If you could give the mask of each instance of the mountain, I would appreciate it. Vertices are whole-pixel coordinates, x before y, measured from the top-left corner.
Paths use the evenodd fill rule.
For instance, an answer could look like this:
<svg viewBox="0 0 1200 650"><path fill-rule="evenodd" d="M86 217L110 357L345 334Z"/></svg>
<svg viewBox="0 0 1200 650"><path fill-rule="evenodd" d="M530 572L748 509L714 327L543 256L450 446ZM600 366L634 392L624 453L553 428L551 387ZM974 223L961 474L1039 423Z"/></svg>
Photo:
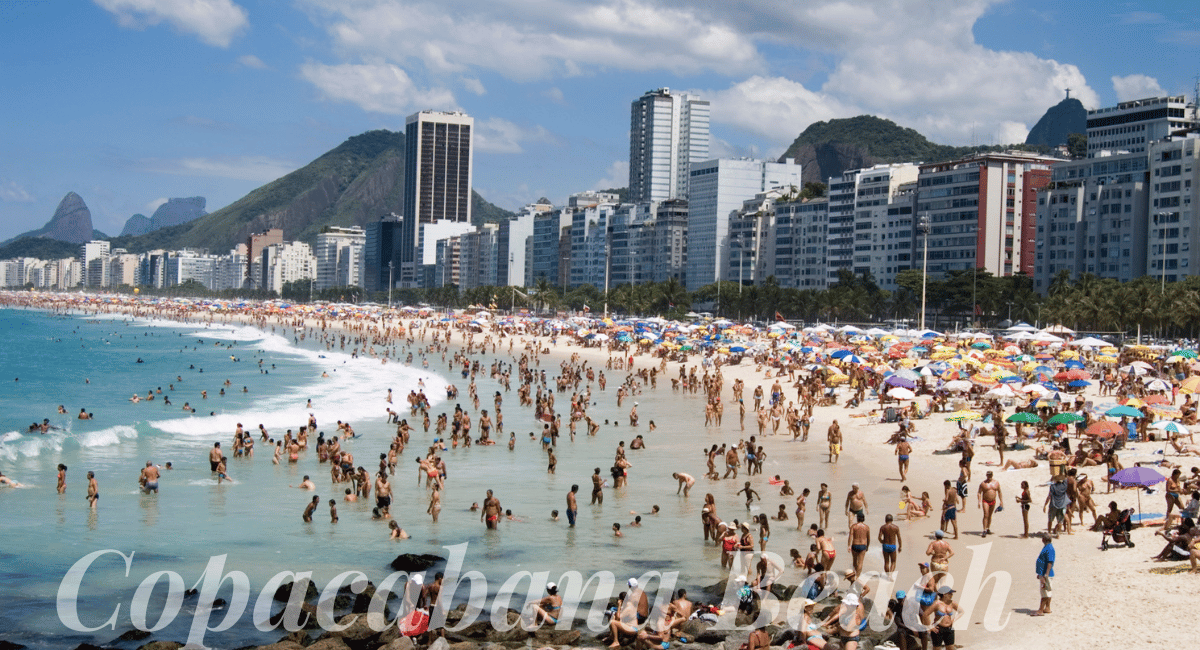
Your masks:
<svg viewBox="0 0 1200 650"><path fill-rule="evenodd" d="M152 230L150 218L142 214L138 213L131 216L126 222L119 236L134 236L146 234Z"/></svg>
<svg viewBox="0 0 1200 650"><path fill-rule="evenodd" d="M889 120L869 115L862 115L856 117L817 122L806 128L779 159L792 158L802 166L802 181L807 182L826 182L828 178L838 176L847 170L869 167L877 164L907 162L937 162L956 159L976 152L1012 149L1040 149L1032 146L1010 145L967 147L957 147L933 143L914 129L902 127Z"/></svg>
<svg viewBox="0 0 1200 650"><path fill-rule="evenodd" d="M58 206L54 214L46 225L39 229L21 234L5 243L7 244L26 237L54 239L75 244L80 244L105 235L93 229L90 211L80 196L73 191L67 193Z"/></svg>
<svg viewBox="0 0 1200 650"><path fill-rule="evenodd" d="M515 213L504 209L489 202L472 189L472 223L477 226L486 223L498 223L504 221L510 220L516 217Z"/></svg>
<svg viewBox="0 0 1200 650"><path fill-rule="evenodd" d="M1029 133L1026 140L1026 144L1052 146L1067 144L1069 134L1086 134L1087 111L1079 100L1074 98L1067 98L1049 109L1040 119Z"/></svg>

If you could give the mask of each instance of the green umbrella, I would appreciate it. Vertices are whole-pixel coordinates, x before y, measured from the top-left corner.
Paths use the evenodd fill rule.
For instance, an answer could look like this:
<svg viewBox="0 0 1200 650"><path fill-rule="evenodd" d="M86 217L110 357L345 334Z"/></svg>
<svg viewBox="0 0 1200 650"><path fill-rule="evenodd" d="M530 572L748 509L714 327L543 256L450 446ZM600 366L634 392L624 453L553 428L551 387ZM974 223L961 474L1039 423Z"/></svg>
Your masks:
<svg viewBox="0 0 1200 650"><path fill-rule="evenodd" d="M1106 416L1111 417L1124 417L1139 418L1143 417L1143 413L1135 408L1127 406L1118 406L1106 412Z"/></svg>
<svg viewBox="0 0 1200 650"><path fill-rule="evenodd" d="M1172 355L1175 356L1179 356L1184 358L1193 359L1197 358L1197 351L1190 349L1181 349L1173 352Z"/></svg>
<svg viewBox="0 0 1200 650"><path fill-rule="evenodd" d="M1029 424L1039 424L1043 422L1040 417L1033 413L1025 412L1018 412L1009 416L1004 420L1007 422L1019 422Z"/></svg>
<svg viewBox="0 0 1200 650"><path fill-rule="evenodd" d="M1060 413L1055 415L1048 420L1047 423L1052 425L1065 424L1069 424L1071 423L1085 420L1084 417L1074 413Z"/></svg>

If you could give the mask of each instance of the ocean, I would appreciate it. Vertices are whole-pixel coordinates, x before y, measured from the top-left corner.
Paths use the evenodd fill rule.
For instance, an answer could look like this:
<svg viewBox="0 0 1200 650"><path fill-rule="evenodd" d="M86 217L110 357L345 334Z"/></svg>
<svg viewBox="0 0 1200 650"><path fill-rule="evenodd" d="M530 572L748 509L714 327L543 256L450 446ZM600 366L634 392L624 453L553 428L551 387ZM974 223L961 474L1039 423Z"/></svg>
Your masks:
<svg viewBox="0 0 1200 650"><path fill-rule="evenodd" d="M763 499L748 510L736 493L744 482L704 480L705 448L755 434L752 414L741 432L731 403L722 428L702 426L704 395L673 392L668 378L616 408L615 392L625 372L608 370L608 391L593 386L592 416L604 424L596 437L560 438L557 474L547 475L545 452L528 434L541 428L530 409L518 407L515 363L512 392L505 392L485 371L496 358L510 359L506 345L496 354L479 355L483 370L476 378L481 408L491 411L494 392L503 394L506 431L498 445L445 451L449 474L439 524L430 523L424 486L415 484L415 462L436 435L422 433L419 421L393 478L393 516L413 538L392 542L385 523L370 519L370 503L345 503L311 447L298 464L271 464L272 451L256 439L254 458L229 458L230 483L216 485L206 456L215 441L229 448L237 422L254 432L260 423L276 438L314 414L327 437L335 435L337 419L351 422L360 436L344 445L372 473L395 431L386 421L386 389L393 389L395 410L408 417L405 396L423 380L432 415L454 411L444 389L452 381L461 390L457 403L470 410L466 379L449 372L439 353L409 366L326 349L287 332L230 325L209 327L114 316L57 315L31 310L0 309L0 327L7 335L0 358L0 470L27 488L0 488L0 588L8 599L0 614L0 638L38 648L72 647L83 642L105 644L133 626L128 604L143 579L159 571L175 571L190 589L200 578L212 556L225 555L225 569L245 572L255 594L278 571L311 571L318 587L343 571L360 570L376 583L391 572L387 564L399 553L449 554L445 547L467 543L465 567L487 576L490 594L517 571L547 571L553 581L566 571L612 571L619 582L647 571L678 571L680 586L708 585L723 579L717 547L701 544L700 511L706 491L715 494L723 520L794 507L794 498L782 497L766 478L780 473L799 490L810 486L809 521L816 521L815 489L822 480L830 484L837 507L857 469L852 462L827 466L822 433L805 444L772 439L764 473L751 479ZM100 626L121 603L114 625L91 632L74 632L64 624L56 603L60 585L71 566L90 553L107 549L133 556L129 563L112 553L91 564L80 589L79 618L88 627ZM649 449L630 452L629 488L607 489L603 506L588 506L592 468L607 474L618 442L638 433L644 435ZM227 630L207 634L205 644L222 649L274 642L285 632L256 630L248 612ZM516 517L489 534L468 506L483 500L489 488ZM807 553L809 540L790 522L778 522L769 549L785 558L790 547ZM175 466L163 474L158 495L142 495L136 478L147 461ZM551 509L565 510L565 495L573 482L580 484L578 527L550 520ZM153 638L184 641L192 621L187 603L179 617ZM87 471L95 471L102 496L94 514L85 501ZM676 495L675 470L698 477L689 499ZM300 514L314 493L322 498L312 524L302 523ZM631 400L639 401L642 426L634 430L625 424ZM57 464L69 466L66 495L55 493ZM129 396L162 388L157 400L132 403ZM47 435L26 430L45 417L55 428ZM319 487L315 493L294 488L307 473ZM338 499L339 523L330 524L327 500ZM551 378L559 369L551 356L541 366ZM565 410L570 393L558 393L558 410ZM518 435L514 452L505 445L510 431ZM642 514L644 526L631 529L634 512ZM612 523L623 525L625 537L613 537ZM81 408L95 415L93 420L75 419ZM652 434L644 424L652 419L660 425ZM155 594L167 593L164 579Z"/></svg>

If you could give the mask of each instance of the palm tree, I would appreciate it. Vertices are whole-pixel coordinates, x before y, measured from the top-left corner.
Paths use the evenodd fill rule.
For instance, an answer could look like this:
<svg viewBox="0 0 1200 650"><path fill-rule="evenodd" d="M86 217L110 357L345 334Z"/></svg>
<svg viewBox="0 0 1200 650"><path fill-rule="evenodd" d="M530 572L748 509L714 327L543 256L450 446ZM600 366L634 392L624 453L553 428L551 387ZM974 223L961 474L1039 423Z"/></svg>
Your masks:
<svg viewBox="0 0 1200 650"><path fill-rule="evenodd" d="M552 283L546 277L541 277L537 281L531 295L536 302L541 305L541 309L544 311L556 306L559 304L559 297L557 285Z"/></svg>

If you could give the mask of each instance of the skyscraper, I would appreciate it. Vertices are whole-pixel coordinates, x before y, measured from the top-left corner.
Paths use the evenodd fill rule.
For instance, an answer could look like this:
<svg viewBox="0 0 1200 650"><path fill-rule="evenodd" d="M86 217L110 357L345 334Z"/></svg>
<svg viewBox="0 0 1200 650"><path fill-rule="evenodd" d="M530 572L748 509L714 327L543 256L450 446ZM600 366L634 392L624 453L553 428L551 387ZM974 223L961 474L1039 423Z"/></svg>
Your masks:
<svg viewBox="0 0 1200 650"><path fill-rule="evenodd" d="M405 189L402 237L402 268L398 280L406 286L415 286L421 278L420 266L422 262L417 252L419 230L422 224L442 222L471 223L473 151L472 142L473 118L460 112L421 111L408 117L406 123Z"/></svg>
<svg viewBox="0 0 1200 650"><path fill-rule="evenodd" d="M629 177L629 201L636 203L688 198L690 165L709 159L709 102L696 96L685 94L672 94L669 88L662 88L647 93L631 103L631 110Z"/></svg>

